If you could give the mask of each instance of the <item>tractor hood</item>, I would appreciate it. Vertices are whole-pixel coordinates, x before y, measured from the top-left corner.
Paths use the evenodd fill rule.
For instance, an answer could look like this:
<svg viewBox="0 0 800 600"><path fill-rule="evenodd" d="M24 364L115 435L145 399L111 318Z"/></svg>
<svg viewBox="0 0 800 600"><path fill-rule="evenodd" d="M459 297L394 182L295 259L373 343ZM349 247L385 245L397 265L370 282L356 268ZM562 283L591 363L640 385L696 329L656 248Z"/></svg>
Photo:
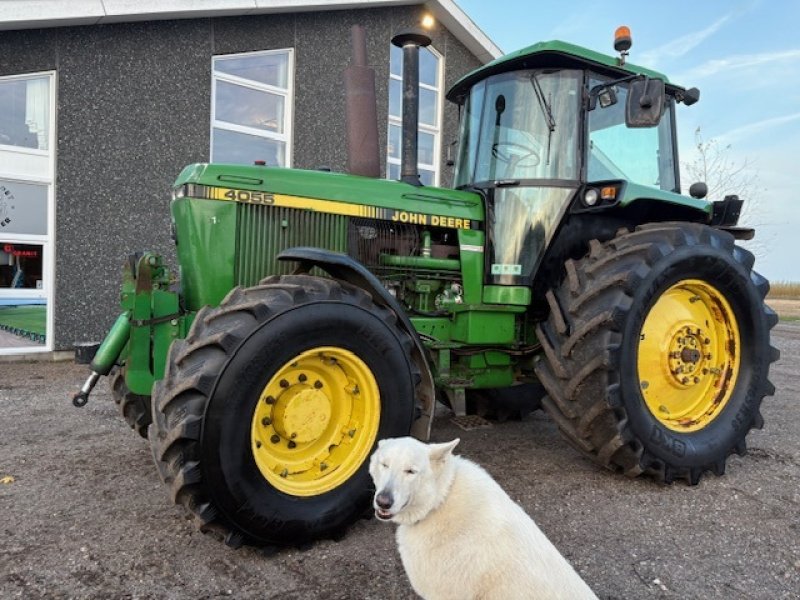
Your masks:
<svg viewBox="0 0 800 600"><path fill-rule="evenodd" d="M475 193L432 187L419 187L396 181L322 171L221 164L198 163L187 166L178 177L174 185L176 195L202 197L215 200L275 205L327 213L405 222L425 222L446 227L449 222L459 223L455 228L480 228L479 223L485 219L481 197ZM193 185L205 187L202 195L184 187Z"/></svg>

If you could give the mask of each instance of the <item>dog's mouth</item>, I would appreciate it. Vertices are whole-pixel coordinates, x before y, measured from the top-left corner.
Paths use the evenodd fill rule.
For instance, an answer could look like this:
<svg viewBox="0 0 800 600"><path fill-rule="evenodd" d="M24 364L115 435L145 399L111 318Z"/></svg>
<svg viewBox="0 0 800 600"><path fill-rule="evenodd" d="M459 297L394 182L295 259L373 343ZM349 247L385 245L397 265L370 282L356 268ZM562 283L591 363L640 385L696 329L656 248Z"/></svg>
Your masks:
<svg viewBox="0 0 800 600"><path fill-rule="evenodd" d="M386 510L375 507L375 516L380 520L384 521L388 521L392 519L394 515L390 510Z"/></svg>

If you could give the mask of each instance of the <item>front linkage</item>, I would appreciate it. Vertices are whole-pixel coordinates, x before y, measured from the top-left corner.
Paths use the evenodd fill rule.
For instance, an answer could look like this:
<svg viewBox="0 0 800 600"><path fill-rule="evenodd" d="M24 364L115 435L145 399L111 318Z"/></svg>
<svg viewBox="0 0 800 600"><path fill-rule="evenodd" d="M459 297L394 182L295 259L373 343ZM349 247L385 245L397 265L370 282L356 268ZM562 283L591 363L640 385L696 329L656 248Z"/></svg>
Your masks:
<svg viewBox="0 0 800 600"><path fill-rule="evenodd" d="M101 376L109 375L116 364L125 363L125 391L144 397L150 397L153 382L163 377L167 351L172 341L178 337L184 337L193 316L180 309L179 293L172 289L174 283L160 256L152 253L137 253L130 256L124 270L121 298L121 306L123 310L95 354L90 366L91 373L79 392L74 395L72 401L74 406L81 407L87 404L89 395Z"/></svg>

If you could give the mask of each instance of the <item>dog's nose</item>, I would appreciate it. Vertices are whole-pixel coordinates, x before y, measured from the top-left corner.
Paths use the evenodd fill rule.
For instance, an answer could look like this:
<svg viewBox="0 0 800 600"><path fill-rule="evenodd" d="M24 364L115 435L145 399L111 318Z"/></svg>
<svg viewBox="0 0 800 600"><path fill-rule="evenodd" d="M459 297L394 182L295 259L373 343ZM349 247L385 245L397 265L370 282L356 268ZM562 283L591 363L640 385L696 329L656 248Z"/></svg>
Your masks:
<svg viewBox="0 0 800 600"><path fill-rule="evenodd" d="M375 498L375 502L378 508L386 510L390 509L393 503L393 498L391 493L383 491L377 494Z"/></svg>

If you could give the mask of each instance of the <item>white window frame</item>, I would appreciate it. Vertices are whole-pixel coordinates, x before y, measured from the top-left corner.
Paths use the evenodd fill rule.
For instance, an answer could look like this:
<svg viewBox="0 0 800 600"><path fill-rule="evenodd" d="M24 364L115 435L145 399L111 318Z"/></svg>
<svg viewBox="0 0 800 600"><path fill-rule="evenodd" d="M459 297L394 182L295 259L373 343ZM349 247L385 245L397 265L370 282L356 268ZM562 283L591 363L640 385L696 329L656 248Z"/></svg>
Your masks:
<svg viewBox="0 0 800 600"><path fill-rule="evenodd" d="M282 142L286 145L284 161L286 167L291 167L293 163L293 146L294 78L294 48L289 48L269 50L218 55L213 56L211 74L212 78L211 95L210 160L214 162L214 133L216 128ZM276 133L246 126L239 125L216 119L216 92L217 80L254 90L267 92L284 97L283 133ZM217 59L242 58L270 55L287 54L287 89L282 88L217 71L215 66Z"/></svg>
<svg viewBox="0 0 800 600"><path fill-rule="evenodd" d="M16 347L0 347L0 356L52 352L54 347L55 320L55 247L55 172L57 141L56 134L56 111L57 83L56 70L5 76L0 77L0 81L26 80L36 78L47 77L49 85L49 103L48 150L43 150L5 145L0 145L0 179L29 184L47 185L47 233L43 235L23 234L2 234L1 243L40 245L43 253L42 270L42 290L30 289L0 289L0 298L11 298L21 295L38 295L46 300L46 315L45 344Z"/></svg>
<svg viewBox="0 0 800 600"><path fill-rule="evenodd" d="M419 88L430 90L437 94L436 123L432 126L423 122L418 122L418 131L433 135L434 139L433 149L434 163L430 164L418 162L417 168L434 171L434 186L439 186L441 177L441 145L444 102L443 94L444 82L444 56L431 45L426 48L437 58L437 79L439 87L419 82ZM402 118L389 114L387 103L388 124L387 129L387 157L386 177L389 178L389 165L401 166L401 158L390 157L388 151L389 137L392 124L400 128L402 137ZM389 71L390 79L398 81L402 84L402 76L391 73L391 62ZM401 96L400 112L402 116L402 94Z"/></svg>

